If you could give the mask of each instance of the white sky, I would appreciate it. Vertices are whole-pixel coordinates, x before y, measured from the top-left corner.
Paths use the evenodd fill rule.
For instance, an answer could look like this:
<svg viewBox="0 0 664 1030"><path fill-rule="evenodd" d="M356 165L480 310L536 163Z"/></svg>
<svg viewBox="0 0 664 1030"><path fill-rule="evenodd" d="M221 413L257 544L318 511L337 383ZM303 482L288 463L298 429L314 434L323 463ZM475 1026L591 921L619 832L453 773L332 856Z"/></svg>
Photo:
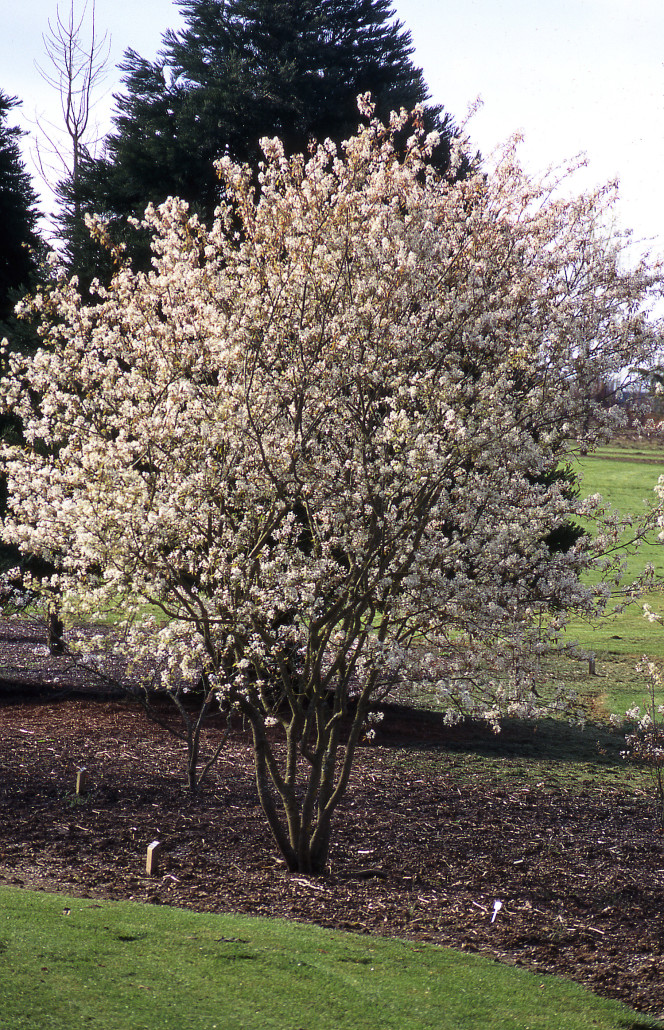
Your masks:
<svg viewBox="0 0 664 1030"><path fill-rule="evenodd" d="M579 188L619 177L621 184L620 222L634 229L636 238L652 238L655 251L664 251L664 193L661 182L664 165L664 7L662 0L506 0L449 0L394 0L397 15L413 33L415 62L423 68L432 96L460 122L477 95L482 97L483 107L468 126L473 143L486 154L517 130L526 135L521 159L534 172L585 151L590 165L579 181ZM43 62L42 34L56 11L56 0L3 0L0 16L0 88L23 99L22 124L34 130L34 119L57 119L57 98L40 79L33 61ZM111 60L97 115L105 128L118 78L115 66L130 45L147 59L155 57L163 30L181 25L180 13L171 0L96 0L97 28L112 36ZM59 0L62 14L68 12L69 0ZM79 11L84 0L76 0Z"/></svg>

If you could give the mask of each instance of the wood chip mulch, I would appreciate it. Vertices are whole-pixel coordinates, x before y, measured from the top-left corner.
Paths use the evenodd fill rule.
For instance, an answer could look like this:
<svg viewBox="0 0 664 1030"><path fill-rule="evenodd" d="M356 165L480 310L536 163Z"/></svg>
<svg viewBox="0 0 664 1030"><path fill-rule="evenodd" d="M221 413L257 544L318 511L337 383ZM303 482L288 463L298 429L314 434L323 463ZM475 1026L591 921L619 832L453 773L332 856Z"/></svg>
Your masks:
<svg viewBox="0 0 664 1030"><path fill-rule="evenodd" d="M444 729L422 710L396 708L387 714L375 743L359 749L352 782L335 827L328 875L316 878L288 874L273 845L257 801L248 735L236 728L199 799L190 799L183 786L183 745L147 719L135 704L86 694L85 677L72 678L63 659L50 659L39 637L0 632L0 883L87 896L174 905L202 911L230 911L289 918L344 930L427 941L481 953L536 971L562 974L664 1021L664 841L648 801L609 787L578 794L543 784L473 781L457 755L446 747ZM158 876L145 874L146 847L155 838L163 842ZM76 770L87 767L91 789L83 797L75 796ZM25 672L29 651L35 662Z"/></svg>

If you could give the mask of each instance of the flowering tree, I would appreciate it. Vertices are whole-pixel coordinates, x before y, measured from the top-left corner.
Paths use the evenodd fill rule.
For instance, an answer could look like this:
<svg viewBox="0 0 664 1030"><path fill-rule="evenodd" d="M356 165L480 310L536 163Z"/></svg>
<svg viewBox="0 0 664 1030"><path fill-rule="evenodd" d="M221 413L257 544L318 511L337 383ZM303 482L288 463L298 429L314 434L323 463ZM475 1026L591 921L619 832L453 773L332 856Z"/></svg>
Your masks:
<svg viewBox="0 0 664 1030"><path fill-rule="evenodd" d="M392 140L407 118L395 115L387 128L374 120L366 97L361 106L369 121L340 151L326 142L305 158L285 159L279 140L265 140L258 200L250 171L224 158L217 164L227 198L209 232L175 199L145 214L155 239L153 272L139 275L125 266L89 305L72 280L33 300L45 324L43 349L32 359L14 362L1 396L24 419L27 447L3 451L12 490L4 537L29 552L64 555L58 586L70 610L91 615L116 605L126 617L125 649L159 669L163 686L200 675L252 725L258 795L274 837L290 869L318 873L326 865L332 822L375 703L400 679L415 676L438 689L451 721L469 714L496 721L501 711L537 713L532 687L534 659L571 610L592 614L604 597L578 581L596 554L588 537L557 553L546 542L574 511L581 510L554 472L579 443L592 444L609 416L599 408L590 419L590 384L648 352L654 341L642 305L660 286L659 271L621 269L619 242L599 244L596 228L612 201L611 190L567 200L552 199L549 184L529 182L509 149L494 175L440 179L426 163L436 137L414 134L403 160L396 159Z"/></svg>

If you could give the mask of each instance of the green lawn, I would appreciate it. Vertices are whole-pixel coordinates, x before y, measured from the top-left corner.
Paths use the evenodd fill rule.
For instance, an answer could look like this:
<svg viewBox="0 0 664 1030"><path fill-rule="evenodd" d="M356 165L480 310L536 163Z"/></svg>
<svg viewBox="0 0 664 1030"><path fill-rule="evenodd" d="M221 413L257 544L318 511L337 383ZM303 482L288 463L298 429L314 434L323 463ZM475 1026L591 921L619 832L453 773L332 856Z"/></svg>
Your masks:
<svg viewBox="0 0 664 1030"><path fill-rule="evenodd" d="M571 623L568 635L589 649L604 655L641 655L664 656L664 628L647 622L643 615L643 603L649 603L655 611L664 612L664 545L658 542L658 529L653 529L637 550L630 549L625 557L625 580L631 581L641 574L648 563L655 569L655 582L661 584L615 617L591 625L576 619ZM652 508L657 499L653 489L660 475L664 475L664 450L657 444L651 444L646 441L635 445L615 443L579 460L578 469L581 475L581 496L600 493L620 515L641 516Z"/></svg>
<svg viewBox="0 0 664 1030"><path fill-rule="evenodd" d="M199 1030L508 1030L610 1030L662 1025L560 978L537 975L472 955L430 945L378 938L365 938L285 921L202 914L130 903L108 903L0 887L0 1025L3 1030Z"/></svg>

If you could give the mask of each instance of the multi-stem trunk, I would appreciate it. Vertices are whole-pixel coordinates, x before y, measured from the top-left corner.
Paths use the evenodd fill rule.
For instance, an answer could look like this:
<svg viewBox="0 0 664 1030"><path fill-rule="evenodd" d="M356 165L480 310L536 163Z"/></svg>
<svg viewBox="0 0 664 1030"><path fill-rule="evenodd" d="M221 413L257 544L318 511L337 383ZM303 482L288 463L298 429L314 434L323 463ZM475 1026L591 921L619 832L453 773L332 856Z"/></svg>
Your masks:
<svg viewBox="0 0 664 1030"><path fill-rule="evenodd" d="M367 708L367 699L362 697L354 710L350 727L344 723L342 706L335 705L331 708L326 699L319 699L307 718L297 711L286 727L283 760L279 761L280 742L275 745L267 736L263 714L246 702L243 708L251 723L253 736L257 787L260 801L270 829L290 871L312 875L321 874L326 871L334 814L347 788L354 755L363 729ZM315 738L311 747L307 746L307 734L312 731Z"/></svg>

